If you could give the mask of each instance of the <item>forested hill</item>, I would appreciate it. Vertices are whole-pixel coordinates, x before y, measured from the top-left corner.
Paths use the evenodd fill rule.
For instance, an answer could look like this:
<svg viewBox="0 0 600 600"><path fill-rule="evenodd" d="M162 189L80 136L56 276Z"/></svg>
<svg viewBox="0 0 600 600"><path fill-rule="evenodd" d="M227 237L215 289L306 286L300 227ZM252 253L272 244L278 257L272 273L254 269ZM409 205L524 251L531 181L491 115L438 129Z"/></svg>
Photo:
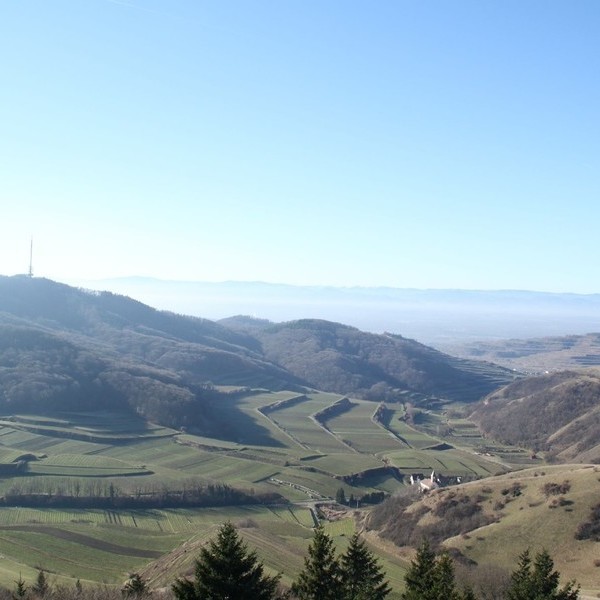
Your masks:
<svg viewBox="0 0 600 600"><path fill-rule="evenodd" d="M486 393L516 379L514 372L492 364L455 358L400 335L365 333L353 327L328 321L308 319L277 324L240 317L221 320L237 330L249 332L261 342L265 358L280 365L296 376L311 383L316 388L346 394L352 393L375 400L389 399L395 397L395 390L412 390L453 400L470 402L482 398Z"/></svg>
<svg viewBox="0 0 600 600"><path fill-rule="evenodd" d="M220 397L210 383L257 384L274 389L296 389L303 383L286 371L263 359L258 342L250 336L234 332L211 321L162 312L125 297L107 293L88 292L47 280L24 277L0 277L0 412L90 409L129 409L157 422L172 426L210 427L210 403Z"/></svg>
<svg viewBox="0 0 600 600"><path fill-rule="evenodd" d="M547 457L567 462L600 462L600 369L590 368L583 370L563 371L525 379L507 386L491 394L476 406L472 418L491 438L547 452Z"/></svg>
<svg viewBox="0 0 600 600"><path fill-rule="evenodd" d="M239 318L225 324L159 311L134 300L106 292L90 292L43 279L20 277L0 277L0 412L82 408L128 408L163 424L210 428L210 405L220 398L212 384L295 389L309 387L382 399L396 388L473 401L513 378L510 372L487 364L458 360L399 336L367 334L353 328L324 321L303 321L281 324L258 321L241 327Z"/></svg>
<svg viewBox="0 0 600 600"><path fill-rule="evenodd" d="M63 330L93 336L98 339L114 339L111 333L124 329L185 341L234 352L260 350L256 340L248 335L237 333L210 320L184 316L157 310L130 298L108 292L93 292L72 287L48 280L18 276L14 277L0 277L0 311L55 330ZM123 347L126 351L132 348Z"/></svg>

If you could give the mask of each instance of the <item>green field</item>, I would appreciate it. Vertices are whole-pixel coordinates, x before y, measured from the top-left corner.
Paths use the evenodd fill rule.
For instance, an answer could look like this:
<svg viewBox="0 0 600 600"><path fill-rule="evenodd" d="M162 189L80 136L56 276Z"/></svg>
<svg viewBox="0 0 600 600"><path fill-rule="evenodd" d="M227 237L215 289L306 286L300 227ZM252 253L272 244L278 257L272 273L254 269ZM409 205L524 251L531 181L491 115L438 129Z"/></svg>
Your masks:
<svg viewBox="0 0 600 600"><path fill-rule="evenodd" d="M332 433L350 447L362 454L376 454L400 448L406 445L371 419L377 405L373 402L353 400L350 410L345 411L338 416L329 419L324 423Z"/></svg>
<svg viewBox="0 0 600 600"><path fill-rule="evenodd" d="M343 401L337 394L259 391L219 403L210 413L223 427L220 437L176 431L148 424L128 414L63 413L50 416L12 415L0 418L0 466L5 474L0 480L0 494L40 494L48 497L152 494L162 490L182 490L188 486L224 483L251 493L277 493L287 505L158 510L73 510L48 508L0 507L0 584L11 585L21 572L25 579L33 579L36 567L44 567L57 581L77 579L118 583L131 571L140 571L157 585L166 577L173 577L190 566L193 553L178 554L181 544L202 544L226 518L240 525L242 532L273 572L283 571L283 581L290 583L301 567L314 522L309 508L298 503L333 499L339 487L357 499L371 491L393 492L404 486L407 475L435 470L438 474L478 478L503 470L500 461L524 459L522 450L504 447L479 452L483 442L476 429L465 419L448 422L441 413L428 415L424 428L406 423L404 404L387 405L384 419L373 418L379 404L361 400ZM394 586L400 587L406 564L380 547L377 551ZM352 519L326 525L341 550L355 527ZM167 571L159 564L164 556L172 558Z"/></svg>

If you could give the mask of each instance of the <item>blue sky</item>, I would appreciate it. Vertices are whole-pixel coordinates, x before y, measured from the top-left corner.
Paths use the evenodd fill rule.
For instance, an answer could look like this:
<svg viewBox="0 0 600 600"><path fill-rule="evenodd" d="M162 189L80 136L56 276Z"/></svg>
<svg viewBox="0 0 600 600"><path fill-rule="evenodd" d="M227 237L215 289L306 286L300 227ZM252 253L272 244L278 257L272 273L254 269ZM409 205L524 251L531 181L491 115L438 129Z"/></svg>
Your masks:
<svg viewBox="0 0 600 600"><path fill-rule="evenodd" d="M600 4L595 0L410 1L294 0L209 2L197 0L0 0L0 201L0 273L7 275L27 271L30 235L34 238L34 273L63 281L136 275L200 281L256 280L291 284L600 292L599 228L600 224Z"/></svg>

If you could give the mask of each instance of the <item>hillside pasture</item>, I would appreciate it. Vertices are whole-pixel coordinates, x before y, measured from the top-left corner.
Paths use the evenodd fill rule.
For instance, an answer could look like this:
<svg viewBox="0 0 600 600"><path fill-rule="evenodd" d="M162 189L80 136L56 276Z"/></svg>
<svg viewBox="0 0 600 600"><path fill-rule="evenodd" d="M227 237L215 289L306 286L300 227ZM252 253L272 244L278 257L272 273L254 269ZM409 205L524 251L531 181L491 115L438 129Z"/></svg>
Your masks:
<svg viewBox="0 0 600 600"><path fill-rule="evenodd" d="M503 472L503 467L497 463L489 461L483 458L479 459L461 451L452 449L443 451L429 450L401 450L386 454L386 458L395 466L407 475L419 473L428 474L432 471L445 476L460 477L471 479L485 477Z"/></svg>
<svg viewBox="0 0 600 600"><path fill-rule="evenodd" d="M149 562L173 550L194 534L214 531L215 526L226 520L241 524L272 523L274 512L263 507L223 507L218 509L141 510L131 511L76 510L0 508L0 547L2 554L0 583L11 587L21 572L33 581L37 568L43 568L60 580L74 579L119 583L130 572L142 570ZM304 540L311 536L312 519L307 508L282 508L278 509L273 529L277 530L277 522L285 525L286 531ZM273 556L279 554L274 549Z"/></svg>
<svg viewBox="0 0 600 600"><path fill-rule="evenodd" d="M14 415L7 419L0 419L0 426L8 428L54 438L64 438L96 443L123 443L141 438L171 437L176 431L168 428L147 423L139 417L126 413L117 413L105 412L100 414L88 413L64 413L64 418L55 418L26 415Z"/></svg>
<svg viewBox="0 0 600 600"><path fill-rule="evenodd" d="M404 406L393 405L386 405L382 423L388 430L407 446L411 448L420 449L426 448L439 443L439 439L417 429L406 422L406 412Z"/></svg>
<svg viewBox="0 0 600 600"><path fill-rule="evenodd" d="M574 535L580 523L589 519L591 507L597 505L600 492L599 467L587 465L560 465L526 469L495 478L469 484L457 490L466 494L483 499L480 503L484 512L494 517L493 523L478 529L474 535L452 537L446 540L445 546L457 548L469 558L480 564L494 564L510 570L514 567L518 556L524 549L530 548L533 554L545 548L550 552L564 581L574 578L582 585L582 593L594 597L600 592L596 565L600 560L600 544L591 540L577 540ZM551 494L545 493L546 486L561 484L568 482L561 491Z"/></svg>
<svg viewBox="0 0 600 600"><path fill-rule="evenodd" d="M15 463L22 460L28 460L35 456L28 452L24 452L20 450L12 448L8 448L0 446L0 465L9 464Z"/></svg>

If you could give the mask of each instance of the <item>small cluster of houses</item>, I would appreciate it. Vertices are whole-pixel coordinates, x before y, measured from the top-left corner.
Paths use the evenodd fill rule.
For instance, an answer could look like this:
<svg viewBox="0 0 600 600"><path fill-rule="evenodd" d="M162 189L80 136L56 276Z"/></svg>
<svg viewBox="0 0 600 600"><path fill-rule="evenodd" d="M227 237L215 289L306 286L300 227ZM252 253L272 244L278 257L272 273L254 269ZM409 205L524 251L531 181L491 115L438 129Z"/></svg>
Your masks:
<svg viewBox="0 0 600 600"><path fill-rule="evenodd" d="M437 474L432 470L430 477L426 478L424 474L420 473L411 474L409 480L411 485L418 485L421 492L425 493L437 488L452 485L460 484L462 480L461 476L453 477L448 477Z"/></svg>

